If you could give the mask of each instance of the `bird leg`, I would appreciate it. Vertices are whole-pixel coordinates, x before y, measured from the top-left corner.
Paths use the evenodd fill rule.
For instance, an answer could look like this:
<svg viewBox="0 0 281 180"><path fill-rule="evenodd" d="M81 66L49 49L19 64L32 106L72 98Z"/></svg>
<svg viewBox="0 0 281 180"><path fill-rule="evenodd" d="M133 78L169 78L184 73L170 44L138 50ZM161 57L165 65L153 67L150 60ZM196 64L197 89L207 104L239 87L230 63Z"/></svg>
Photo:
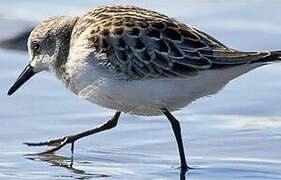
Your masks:
<svg viewBox="0 0 281 180"><path fill-rule="evenodd" d="M161 110L163 114L167 117L171 124L173 131L174 135L175 135L179 151L181 164L181 168L182 172L186 172L186 171L191 168L187 165L185 156L183 143L182 139L180 123L179 122L166 108L162 108Z"/></svg>
<svg viewBox="0 0 281 180"><path fill-rule="evenodd" d="M23 143L29 146L55 146L55 147L43 152L39 153L36 154L40 155L50 153L52 153L60 149L66 145L67 144L71 143L71 151L73 155L74 147L74 142L79 139L96 133L109 129L110 129L116 126L118 122L119 117L121 113L120 111L117 111L113 117L109 120L102 124L101 125L89 130L73 135L63 137L58 139L46 141L47 142L31 143Z"/></svg>

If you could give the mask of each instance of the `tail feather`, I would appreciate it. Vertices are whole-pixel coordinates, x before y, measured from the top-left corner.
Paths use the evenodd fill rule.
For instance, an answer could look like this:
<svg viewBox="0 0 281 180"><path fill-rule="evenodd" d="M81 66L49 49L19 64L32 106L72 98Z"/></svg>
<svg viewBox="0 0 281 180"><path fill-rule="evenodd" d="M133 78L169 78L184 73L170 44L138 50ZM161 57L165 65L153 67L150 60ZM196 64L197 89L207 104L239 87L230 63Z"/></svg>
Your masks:
<svg viewBox="0 0 281 180"><path fill-rule="evenodd" d="M270 52L271 54L268 59L270 61L280 61L281 59L281 51L272 51Z"/></svg>
<svg viewBox="0 0 281 180"><path fill-rule="evenodd" d="M248 64L265 65L272 62L276 62L281 61L281 51L261 52L247 52L237 51L233 50L235 51L214 51L213 54L206 54L202 53L205 57L213 59L212 60L212 69L219 69L223 68L223 69L241 65Z"/></svg>
<svg viewBox="0 0 281 180"><path fill-rule="evenodd" d="M281 61L281 51L271 51L267 56L260 59L257 59L251 62L252 63L268 63Z"/></svg>

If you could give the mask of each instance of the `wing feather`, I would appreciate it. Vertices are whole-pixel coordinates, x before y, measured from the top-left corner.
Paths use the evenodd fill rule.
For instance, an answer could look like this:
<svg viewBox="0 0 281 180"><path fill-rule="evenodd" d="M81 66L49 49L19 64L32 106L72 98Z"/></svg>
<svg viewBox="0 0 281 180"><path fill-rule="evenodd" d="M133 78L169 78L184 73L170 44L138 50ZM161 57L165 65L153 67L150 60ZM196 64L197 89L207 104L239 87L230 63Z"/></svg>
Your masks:
<svg viewBox="0 0 281 180"><path fill-rule="evenodd" d="M95 52L99 52L105 56L101 56L97 53L97 61L101 57L105 57L101 61L107 61L106 65L110 64L115 69L130 78L166 78L177 77L196 76L201 71L214 69L218 67L225 67L225 68L248 63L252 61L269 56L269 53L247 52L241 52L228 48L224 45L205 33L177 21L164 15L151 11L139 8L127 6L120 6L116 7L106 7L102 9L96 9L82 17L78 23L80 26L84 23L93 29L90 34L89 41L93 40L93 48L95 48ZM94 23L89 25L89 21L94 19ZM87 19L90 15L91 19Z"/></svg>

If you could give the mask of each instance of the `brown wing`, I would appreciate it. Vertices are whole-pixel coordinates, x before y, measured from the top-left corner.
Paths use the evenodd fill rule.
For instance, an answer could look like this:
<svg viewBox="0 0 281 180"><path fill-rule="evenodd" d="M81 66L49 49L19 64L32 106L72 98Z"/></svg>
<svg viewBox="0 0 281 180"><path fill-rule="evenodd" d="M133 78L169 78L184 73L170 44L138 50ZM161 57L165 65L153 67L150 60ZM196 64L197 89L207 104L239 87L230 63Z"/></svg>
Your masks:
<svg viewBox="0 0 281 180"><path fill-rule="evenodd" d="M209 70L217 67L238 65L248 63L254 60L268 56L268 53L244 52L239 52L232 49L228 48L210 36L191 27L181 23L176 20L152 11L129 6L115 6L113 7L105 7L89 13L82 18L82 22L88 16L92 17L95 21L91 26L92 29L88 39L96 50L97 58L101 64L112 67L118 71L123 73L130 78L142 78L151 77L155 78L170 77L178 77L193 76L197 75L200 71Z"/></svg>

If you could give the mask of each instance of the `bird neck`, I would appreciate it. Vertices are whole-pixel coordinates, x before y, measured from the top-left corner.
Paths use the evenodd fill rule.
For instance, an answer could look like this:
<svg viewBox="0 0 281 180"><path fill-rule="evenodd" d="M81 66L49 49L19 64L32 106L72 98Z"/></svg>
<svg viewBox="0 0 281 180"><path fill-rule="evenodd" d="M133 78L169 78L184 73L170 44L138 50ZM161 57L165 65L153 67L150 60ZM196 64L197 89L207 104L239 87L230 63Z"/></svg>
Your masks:
<svg viewBox="0 0 281 180"><path fill-rule="evenodd" d="M58 79L62 80L67 87L69 86L70 80L69 76L66 71L65 65L67 61L69 53L71 36L73 29L75 25L79 18L80 17L65 17L65 21L58 31L56 32L61 32L55 35L56 39L56 53L55 51L56 57L56 61L52 64L52 68L54 72Z"/></svg>

